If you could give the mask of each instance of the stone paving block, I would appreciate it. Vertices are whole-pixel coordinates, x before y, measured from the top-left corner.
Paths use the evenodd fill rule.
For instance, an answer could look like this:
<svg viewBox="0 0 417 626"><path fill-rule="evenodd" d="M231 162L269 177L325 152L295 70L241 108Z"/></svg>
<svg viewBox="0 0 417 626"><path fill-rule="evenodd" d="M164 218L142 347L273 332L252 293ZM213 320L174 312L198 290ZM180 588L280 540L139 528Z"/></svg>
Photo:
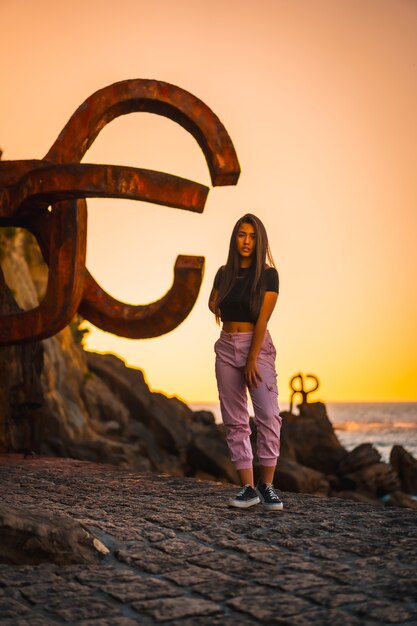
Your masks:
<svg viewBox="0 0 417 626"><path fill-rule="evenodd" d="M161 541L155 544L155 548L162 551L167 554L180 556L184 560L203 554L214 554L214 549L203 545L195 541L174 538Z"/></svg>
<svg viewBox="0 0 417 626"><path fill-rule="evenodd" d="M241 580L223 573L207 569L191 566L180 570L176 570L172 572L165 574L165 578L170 579L178 585L188 587L193 591L215 602L222 602L235 596L238 590L239 594L247 591L249 595L258 593L263 591L262 587L256 585L251 581Z"/></svg>
<svg viewBox="0 0 417 626"><path fill-rule="evenodd" d="M144 611L149 614L159 623L190 616L206 616L222 612L222 608L218 604L205 600L182 596L182 597L164 599L160 600L152 600L141 602L133 603L132 606L135 610L140 612Z"/></svg>
<svg viewBox="0 0 417 626"><path fill-rule="evenodd" d="M192 536L198 540L210 545L214 544L219 546L219 542L225 540L239 540L240 536L237 532L229 528L224 524L217 524L210 527L210 526L199 531L191 532Z"/></svg>
<svg viewBox="0 0 417 626"><path fill-rule="evenodd" d="M332 562L318 558L309 558L303 561L301 554L298 562L291 567L298 572L303 573L313 573L320 578L327 584L337 583L338 584L351 584L356 585L358 582L358 569L356 563L348 562L343 562L342 557Z"/></svg>
<svg viewBox="0 0 417 626"><path fill-rule="evenodd" d="M168 539L176 539L177 535L174 531L170 529L166 529L160 526L156 526L147 527L145 526L142 531L143 537L145 539L152 543L159 542Z"/></svg>
<svg viewBox="0 0 417 626"><path fill-rule="evenodd" d="M227 524L234 532L240 536L243 534L249 537L253 530L257 528L265 530L273 528L277 529L281 527L282 520L287 514L281 511L279 513L272 515L271 512L266 512L261 506L257 507L252 507L248 509L236 509L228 506L227 500L225 500L222 508L217 517L217 524L220 517L223 524ZM236 494L236 490L229 494L228 498Z"/></svg>
<svg viewBox="0 0 417 626"><path fill-rule="evenodd" d="M268 592L268 588L275 589L281 589L281 584L286 577L289 580L291 576L295 576L297 580L302 580L303 574L296 573L288 567L288 569L281 564L265 567L259 566L251 577L252 582L265 587L265 592Z"/></svg>
<svg viewBox="0 0 417 626"><path fill-rule="evenodd" d="M369 596L357 590L344 586L334 587L322 587L307 590L301 590L300 594L305 598L313 601L320 605L332 608L342 607L344 605L358 605L369 600Z"/></svg>
<svg viewBox="0 0 417 626"><path fill-rule="evenodd" d="M5 618L10 618L25 614L30 611L29 607L28 607L15 599L11 597L1 596L0 599L0 621Z"/></svg>
<svg viewBox="0 0 417 626"><path fill-rule="evenodd" d="M267 567L258 566L258 575L262 576L265 572L272 573L274 577L292 573L298 576L311 575L316 575L322 579L323 575L323 567L322 563L304 557L300 554L289 553L285 551L280 551L280 557L277 562L267 564ZM265 584L267 584L267 576L265 579Z"/></svg>
<svg viewBox="0 0 417 626"><path fill-rule="evenodd" d="M118 577L99 588L106 593L122 603L130 603L134 601L158 598L174 597L182 594L181 589L163 580L156 578L155 577L137 577L133 580L128 582L120 582Z"/></svg>
<svg viewBox="0 0 417 626"><path fill-rule="evenodd" d="M56 626L56 622L50 620L43 615L42 616L31 613L29 617L16 617L8 619L4 619L0 618L1 626Z"/></svg>
<svg viewBox="0 0 417 626"><path fill-rule="evenodd" d="M164 577L172 581L177 585L182 586L189 586L202 583L214 576L220 576L224 582L234 582L234 579L221 573L220 574L214 571L205 568L192 565L187 565L183 567L164 574Z"/></svg>
<svg viewBox="0 0 417 626"><path fill-rule="evenodd" d="M312 603L297 597L282 593L277 592L269 594L258 594L248 597L247 594L238 596L226 603L234 609L247 614L264 623L280 623L276 621L285 618L296 615L305 613L316 608Z"/></svg>
<svg viewBox="0 0 417 626"><path fill-rule="evenodd" d="M133 564L137 567L153 574L162 574L168 571L181 567L183 563L180 554L177 559L170 555L165 554L160 551L150 547L129 546L128 548L119 550L115 552L115 555L118 560L129 565Z"/></svg>
<svg viewBox="0 0 417 626"><path fill-rule="evenodd" d="M78 601L80 597L90 595L90 590L82 585L73 582L59 581L59 582L51 584L38 583L33 585L25 586L20 589L21 594L33 605L41 604L43 605L56 598L65 597L73 601Z"/></svg>
<svg viewBox="0 0 417 626"><path fill-rule="evenodd" d="M392 577L389 579L380 583L375 583L372 588L373 595L381 597L387 600L391 600L395 602L400 598L405 602L415 603L417 611L417 594L416 567L409 571L408 576L406 571L402 572L402 575L396 579Z"/></svg>
<svg viewBox="0 0 417 626"><path fill-rule="evenodd" d="M310 543L310 545L303 545L304 553L312 557L330 561L336 561L341 558L349 558L350 556L349 552L345 548L344 543L340 544L338 549L334 547L329 547L326 545L321 545L317 543Z"/></svg>
<svg viewBox="0 0 417 626"><path fill-rule="evenodd" d="M194 616L190 618L185 618L169 622L169 626L253 626L259 623L251 618L240 613L233 612L229 610L228 614L216 614L208 616L201 616L203 617Z"/></svg>
<svg viewBox="0 0 417 626"><path fill-rule="evenodd" d="M288 571L284 568L276 572L269 570L268 574L258 575L254 575L254 581L262 585L277 587L287 592L296 594L305 589L309 589L323 586L325 583L322 578L316 575L305 572L301 574L297 572Z"/></svg>
<svg viewBox="0 0 417 626"><path fill-rule="evenodd" d="M56 598L42 607L44 611L51 615L54 618L58 618L67 622L74 622L83 619L88 619L112 616L121 616L123 607L121 606L117 607L103 600L102 600L90 596L86 597L81 597L76 601L72 598Z"/></svg>
<svg viewBox="0 0 417 626"><path fill-rule="evenodd" d="M257 570L256 566L241 556L224 552L216 552L212 554L203 554L195 558L189 559L189 563L208 568L217 571L227 572L228 574L232 574L244 576L250 576Z"/></svg>
<svg viewBox="0 0 417 626"><path fill-rule="evenodd" d="M282 557L278 549L275 551L264 545L265 546L260 546L256 549L252 549L248 555L251 559L259 562L263 564L273 566L278 565L283 562Z"/></svg>
<svg viewBox="0 0 417 626"><path fill-rule="evenodd" d="M241 594L244 593L249 597L258 593L262 593L264 591L263 587L254 585L252 582L247 582L235 581L234 586L226 585L219 577L215 576L203 583L200 583L191 587L191 590L215 602L223 603L235 597L237 593Z"/></svg>
<svg viewBox="0 0 417 626"><path fill-rule="evenodd" d="M0 587L32 585L36 581L43 584L52 583L58 583L59 579L56 573L56 566L47 564L43 564L42 566L20 566L0 565Z"/></svg>
<svg viewBox="0 0 417 626"><path fill-rule="evenodd" d="M273 623L278 624L282 624L282 626L381 626L381 624L376 625L374 621L362 620L346 612L334 610L319 609L315 609L299 614L280 618L279 615Z"/></svg>
<svg viewBox="0 0 417 626"><path fill-rule="evenodd" d="M403 622L413 619L417 625L417 608L415 605L413 611L409 611L404 608L398 603L391 603L375 600L371 600L366 603L352 608L356 615L378 621L382 621L388 624L400 624Z"/></svg>
<svg viewBox="0 0 417 626"><path fill-rule="evenodd" d="M94 528L98 528L107 534L112 536L123 542L134 541L140 541L144 539L142 528L136 529L131 526L127 526L122 524L114 524L108 525L102 521L97 521L92 524L85 524Z"/></svg>
<svg viewBox="0 0 417 626"><path fill-rule="evenodd" d="M203 529L207 520L204 521L199 517L194 516L187 511L187 516L184 516L184 510L174 511L170 510L168 511L164 510L163 521L164 521L163 525L168 528L177 532L189 532ZM146 514L146 519L151 522L157 524L161 522L161 513L157 514Z"/></svg>
<svg viewBox="0 0 417 626"><path fill-rule="evenodd" d="M253 559L272 564L279 562L280 558L280 552L279 548L273 545L265 545L265 542L251 540L244 537L240 538L230 538L221 540L217 544L218 548L228 549L241 552Z"/></svg>
<svg viewBox="0 0 417 626"><path fill-rule="evenodd" d="M75 579L82 584L98 589L102 586L114 580L118 582L128 584L137 580L138 574L131 570L127 569L123 569L116 572L113 566L103 566L91 566L80 571L74 574Z"/></svg>
<svg viewBox="0 0 417 626"><path fill-rule="evenodd" d="M285 537L280 535L279 540L271 538L271 540L274 544L278 545L282 550L295 553L298 553L300 546L303 542L299 539L295 537L289 536ZM304 553L308 558L309 552L307 548Z"/></svg>
<svg viewBox="0 0 417 626"><path fill-rule="evenodd" d="M112 617L108 619L92 619L82 620L78 622L77 626L136 626L139 624L143 624L143 622L129 617Z"/></svg>

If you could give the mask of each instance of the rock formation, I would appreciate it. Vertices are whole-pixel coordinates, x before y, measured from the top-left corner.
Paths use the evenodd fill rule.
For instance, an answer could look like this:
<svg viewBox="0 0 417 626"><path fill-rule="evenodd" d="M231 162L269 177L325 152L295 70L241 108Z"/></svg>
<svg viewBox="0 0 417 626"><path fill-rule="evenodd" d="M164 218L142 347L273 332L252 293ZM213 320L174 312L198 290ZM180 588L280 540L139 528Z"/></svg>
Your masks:
<svg viewBox="0 0 417 626"><path fill-rule="evenodd" d="M43 393L39 373L42 369L44 352L41 343L33 343L24 345L5 347L0 349L0 449L18 448L23 451L32 447L34 443L33 439L37 428L39 409L43 402ZM0 267L0 311L6 314L20 310L10 290L6 285Z"/></svg>
<svg viewBox="0 0 417 626"><path fill-rule="evenodd" d="M281 452L283 457L295 460L300 464L314 469L326 474L335 474L340 462L346 451L337 439L323 403L322 402L298 404L299 416L285 411L280 414L283 420L281 436Z"/></svg>
<svg viewBox="0 0 417 626"><path fill-rule="evenodd" d="M371 443L361 444L349 452L341 445L335 434L323 402L299 404L299 416L283 411L282 442L281 457L278 463L275 479L275 484L284 490L349 498L358 501L382 504L383 499L387 504L417 508L417 503L403 492L417 494L417 475L416 470L417 462L412 456L399 446L394 446L391 456L391 464L381 462L381 456Z"/></svg>
<svg viewBox="0 0 417 626"><path fill-rule="evenodd" d="M417 459L416 459L400 445L394 445L391 451L390 458L390 463L397 474L400 482L402 491L408 494L417 494Z"/></svg>
<svg viewBox="0 0 417 626"><path fill-rule="evenodd" d="M107 555L109 550L91 531L86 529L77 521L68 516L63 514L34 511L24 507L16 507L0 504L0 562L16 565L49 562L61 565L77 563L94 563L98 561L99 557Z"/></svg>

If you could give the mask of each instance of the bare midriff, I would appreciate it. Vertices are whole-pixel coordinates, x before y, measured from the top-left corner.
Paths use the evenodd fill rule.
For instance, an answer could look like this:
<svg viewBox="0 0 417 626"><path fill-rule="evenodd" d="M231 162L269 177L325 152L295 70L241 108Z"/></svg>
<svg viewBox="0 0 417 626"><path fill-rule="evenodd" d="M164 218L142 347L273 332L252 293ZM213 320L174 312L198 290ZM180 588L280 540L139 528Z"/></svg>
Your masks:
<svg viewBox="0 0 417 626"><path fill-rule="evenodd" d="M249 332L254 330L254 324L247 322L228 321L223 323L222 327L225 332L234 333L245 332Z"/></svg>

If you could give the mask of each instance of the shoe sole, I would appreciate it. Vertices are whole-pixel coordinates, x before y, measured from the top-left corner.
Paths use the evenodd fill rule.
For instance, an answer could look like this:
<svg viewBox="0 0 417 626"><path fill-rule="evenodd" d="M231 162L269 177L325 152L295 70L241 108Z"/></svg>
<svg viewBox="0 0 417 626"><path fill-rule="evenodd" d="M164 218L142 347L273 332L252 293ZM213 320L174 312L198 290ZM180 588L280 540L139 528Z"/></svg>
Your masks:
<svg viewBox="0 0 417 626"><path fill-rule="evenodd" d="M242 501L242 502L234 500L229 500L228 505L229 507L246 509L256 505L260 503L260 499L259 497L246 501Z"/></svg>
<svg viewBox="0 0 417 626"><path fill-rule="evenodd" d="M284 507L283 504L284 503L276 504L265 504L267 503L262 502L263 508L268 511L282 511Z"/></svg>
<svg viewBox="0 0 417 626"><path fill-rule="evenodd" d="M268 511L282 511L284 507L282 502L276 503L272 503L270 504L265 502L261 493L257 490L257 491L259 495L260 502L262 503L264 509Z"/></svg>

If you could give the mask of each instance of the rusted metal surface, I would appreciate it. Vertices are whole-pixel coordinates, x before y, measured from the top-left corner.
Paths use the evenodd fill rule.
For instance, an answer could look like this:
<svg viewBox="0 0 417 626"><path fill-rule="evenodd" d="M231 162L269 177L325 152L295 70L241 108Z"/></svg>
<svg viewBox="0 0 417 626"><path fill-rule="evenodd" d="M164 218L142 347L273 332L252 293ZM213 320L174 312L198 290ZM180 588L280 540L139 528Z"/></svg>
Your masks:
<svg viewBox="0 0 417 626"><path fill-rule="evenodd" d="M199 144L205 156L213 186L235 185L241 173L235 150L227 132L217 116L200 100L190 93L171 84L154 80L137 79L119 82L98 91L87 99L73 115L45 157L46 160L59 163L80 162L86 152L102 129L111 121L119 116L129 113L141 111L155 113L171 119L190 132Z"/></svg>
<svg viewBox="0 0 417 626"><path fill-rule="evenodd" d="M174 281L170 290L159 300L147 305L128 305L113 298L108 294L87 273L84 289L84 297L79 309L80 314L98 327L103 328L114 334L131 338L150 338L156 336L155 329L163 328L165 333L169 332L179 325L188 315L193 307L200 288L204 264L204 257L179 255L174 266Z"/></svg>
<svg viewBox="0 0 417 626"><path fill-rule="evenodd" d="M218 118L201 100L176 86L158 81L137 79L120 82L102 89L91 96L77 109L43 160L0 161L0 226L21 226L32 232L37 239L49 268L49 279L45 297L38 307L32 310L0 318L0 346L50 337L67 325L78 310L84 317L103 330L131 338L146 338L158 336L171 331L187 317L197 299L203 275L204 257L178 255L174 270L174 280L171 288L160 300L146 305L134 305L117 301L101 288L85 267L87 220L86 197L109 197L133 199L196 212L203 212L209 189L204 185L162 172L122 166L81 164L81 159L105 125L117 117L128 113L146 111L170 118L192 134L204 153L213 185L219 186L237 184L240 172L239 163L230 137Z"/></svg>
<svg viewBox="0 0 417 626"><path fill-rule="evenodd" d="M142 169L110 165L70 164L68 165L55 165L30 171L24 175L0 197L0 216L6 218L33 213L32 206L47 206L60 200L94 197L114 197L138 200L198 212L203 211L209 189L197 183L164 173Z"/></svg>
<svg viewBox="0 0 417 626"><path fill-rule="evenodd" d="M67 201L58 204L53 212L43 211L38 214L36 220L30 217L26 220L16 220L15 225L27 227L37 237L42 249L47 249L50 260L49 269L49 278L45 296L39 306L33 309L12 315L0 317L0 345L4 345L46 338L58 332L71 321L77 311L79 303L83 293L85 264L86 242L87 214L85 202Z"/></svg>

